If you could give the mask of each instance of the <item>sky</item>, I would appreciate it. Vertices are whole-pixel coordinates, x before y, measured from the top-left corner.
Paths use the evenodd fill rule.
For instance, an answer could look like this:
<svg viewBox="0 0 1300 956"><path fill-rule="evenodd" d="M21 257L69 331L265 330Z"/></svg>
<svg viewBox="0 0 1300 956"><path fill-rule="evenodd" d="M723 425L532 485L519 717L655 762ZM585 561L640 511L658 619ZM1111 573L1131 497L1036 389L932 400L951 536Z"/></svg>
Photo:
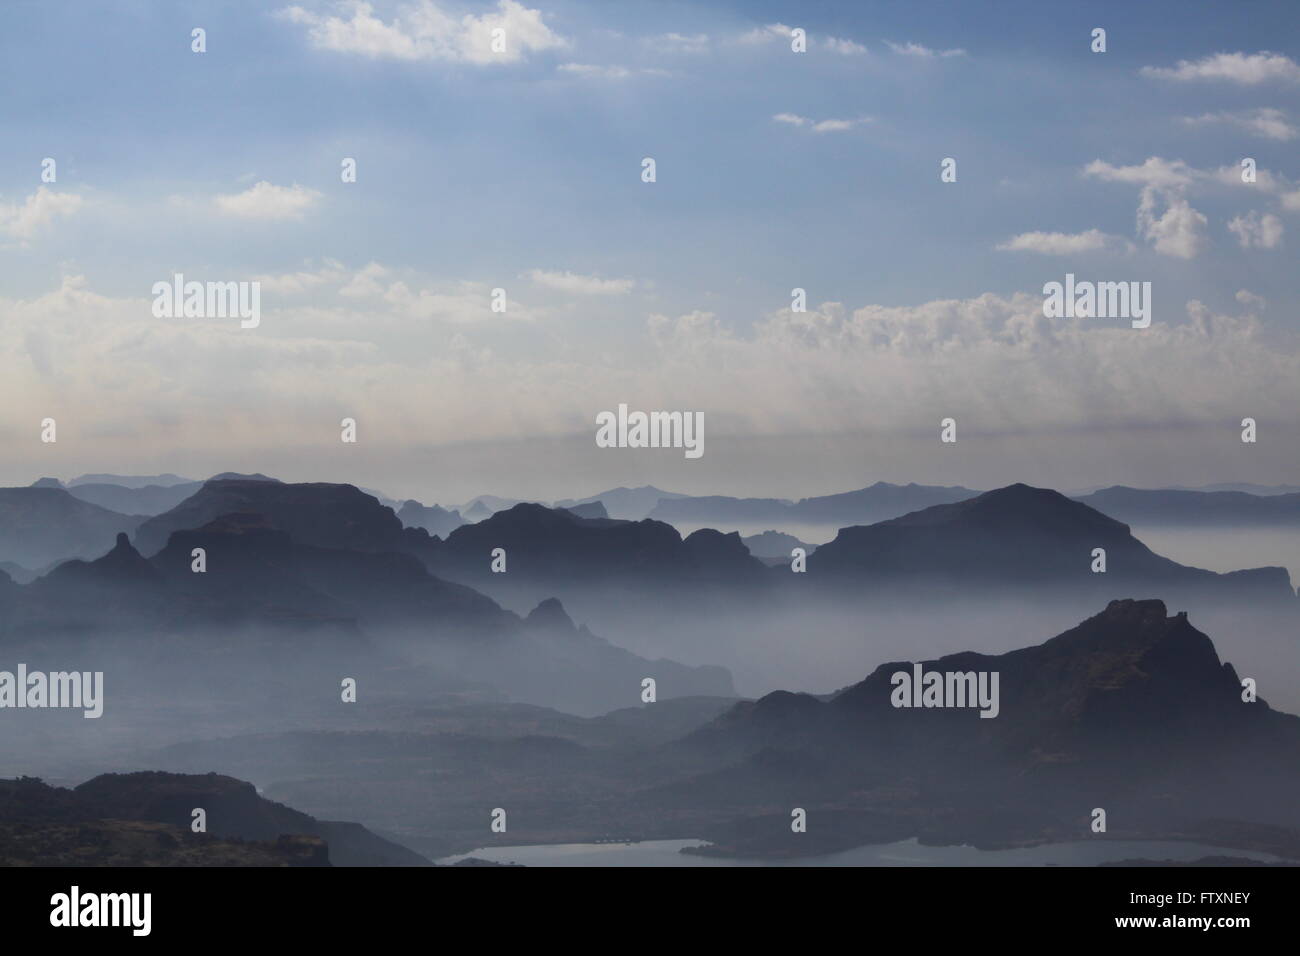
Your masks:
<svg viewBox="0 0 1300 956"><path fill-rule="evenodd" d="M991 487L1016 481L1058 487L1300 481L1300 269L1300 7L1290 3L560 2L18 3L0 10L0 484L24 485L46 474L261 471L288 480L343 480L426 501L461 502L480 492L548 500L648 482L680 492L796 497L842 491L880 480ZM596 414L619 407L703 413L706 452L596 447ZM1043 286L1069 274L1088 281L1150 282L1153 322L1043 316ZM259 282L261 321L155 316L152 287L178 273L198 282ZM957 443L940 443L940 420L957 420ZM1256 443L1239 440L1244 417L1259 423ZM340 442L342 418L357 421L357 442ZM56 419L57 442L41 442L43 419ZM942 160L955 159L956 181L941 181ZM794 288L805 290L807 311L792 310Z"/></svg>

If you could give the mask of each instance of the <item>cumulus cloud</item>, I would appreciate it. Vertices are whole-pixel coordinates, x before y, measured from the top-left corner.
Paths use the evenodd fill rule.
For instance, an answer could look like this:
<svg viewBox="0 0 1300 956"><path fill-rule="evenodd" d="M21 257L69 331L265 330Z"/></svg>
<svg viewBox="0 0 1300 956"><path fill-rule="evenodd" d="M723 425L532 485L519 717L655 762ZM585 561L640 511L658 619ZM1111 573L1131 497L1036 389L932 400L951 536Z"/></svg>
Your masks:
<svg viewBox="0 0 1300 956"><path fill-rule="evenodd" d="M18 240L28 240L59 218L66 218L76 213L83 205L83 197L74 193L53 191L42 185L20 204L0 203L0 232Z"/></svg>
<svg viewBox="0 0 1300 956"><path fill-rule="evenodd" d="M1300 82L1300 65L1285 55L1263 51L1249 55L1242 52L1213 54L1198 60L1181 60L1172 68L1145 66L1139 71L1145 76L1179 81L1218 80L1244 85L1256 85L1268 82Z"/></svg>
<svg viewBox="0 0 1300 956"><path fill-rule="evenodd" d="M1215 125L1227 125L1242 129L1253 135L1279 141L1288 141L1296 138L1300 133L1281 110L1273 108L1258 108L1250 111L1208 113L1195 117L1184 117L1184 123L1192 126Z"/></svg>
<svg viewBox="0 0 1300 956"><path fill-rule="evenodd" d="M372 447L407 452L416 433L424 443L486 441L590 433L591 412L634 394L651 407L701 409L709 416L715 434L828 436L864 429L900 435L959 410L964 422L1016 431L1192 422L1220 425L1227 409L1248 408L1258 417L1290 418L1300 400L1300 353L1293 325L1266 329L1251 315L1225 315L1156 290L1152 327L1135 331L1124 321L1043 318L1041 294L991 295L902 306L824 304L806 314L779 310L738 331L707 310L649 317L636 348L610 355L606 344L579 336L546 337L528 322L491 337L521 307L512 296L509 315L491 314L486 286L402 274L379 279L384 294L374 299L345 299L334 294L356 276L347 269L292 305L265 295L263 323L256 331L218 320L152 318L148 296L117 298L95 292L84 279L70 277L51 293L0 302L0 346L11 400L0 406L0 433L19 433L57 407L78 410L59 426L78 436L78 454L122 460L161 447L192 448L194 435L202 435L204 455L247 461L264 453L315 449L344 414L366 422ZM85 436L126 422L139 433L90 442Z"/></svg>
<svg viewBox="0 0 1300 956"><path fill-rule="evenodd" d="M1246 215L1233 218L1228 224L1228 228L1237 238L1241 248L1250 248L1273 249L1281 244L1284 228L1280 219L1272 214L1261 214L1257 211L1251 211Z"/></svg>
<svg viewBox="0 0 1300 956"><path fill-rule="evenodd" d="M1134 166L1116 166L1101 160L1094 160L1084 167L1084 175L1108 181L1166 188L1189 186L1198 174L1185 161L1179 160L1168 161L1160 157L1150 157L1141 164Z"/></svg>
<svg viewBox="0 0 1300 956"><path fill-rule="evenodd" d="M1067 255L1113 248L1120 248L1124 246L1124 240L1107 234L1096 229L1091 229L1084 232L1073 234L1041 231L1022 233L1000 244L996 248L1003 251L1023 251L1049 255Z"/></svg>
<svg viewBox="0 0 1300 956"><path fill-rule="evenodd" d="M1143 188L1137 214L1138 233L1150 242L1158 253L1185 259L1192 259L1208 246L1206 234L1207 217L1191 207L1186 199L1178 195L1165 194L1153 187ZM1164 212L1158 212L1163 204Z"/></svg>
<svg viewBox="0 0 1300 956"><path fill-rule="evenodd" d="M636 285L634 279L602 279L598 277L576 274L567 271L562 272L533 269L524 275L533 282L555 290L578 295L625 295Z"/></svg>
<svg viewBox="0 0 1300 956"><path fill-rule="evenodd" d="M568 41L545 25L540 10L527 8L514 0L499 0L495 11L478 16L465 14L458 17L433 0L420 0L402 7L390 23L375 15L372 3L350 0L342 5L343 15L323 14L295 5L279 12L289 22L306 26L308 38L316 49L355 54L375 59L430 60L484 64L518 62L532 52L568 47ZM504 30L504 52L493 52L493 31Z"/></svg>
<svg viewBox="0 0 1300 956"><path fill-rule="evenodd" d="M321 197L320 192L295 184L289 187L277 186L265 181L260 181L242 193L215 196L214 204L222 214L239 218L271 221L301 219L307 210L314 206Z"/></svg>

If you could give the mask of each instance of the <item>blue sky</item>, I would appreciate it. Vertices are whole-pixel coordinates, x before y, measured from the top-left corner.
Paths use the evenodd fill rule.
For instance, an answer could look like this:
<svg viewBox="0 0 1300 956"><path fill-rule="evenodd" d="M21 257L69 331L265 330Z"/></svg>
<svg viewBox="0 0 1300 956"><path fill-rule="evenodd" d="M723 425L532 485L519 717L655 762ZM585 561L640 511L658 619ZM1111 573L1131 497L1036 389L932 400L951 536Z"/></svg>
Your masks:
<svg viewBox="0 0 1300 956"><path fill-rule="evenodd" d="M362 408L375 458L346 464L361 480L419 491L429 479L402 456L472 443L499 443L496 472L540 437L557 441L552 477L533 489L494 479L476 490L556 496L586 492L592 470L615 481L667 480L721 492L729 482L762 484L724 440L773 442L770 494L816 493L884 478L992 484L1037 469L1035 448L945 464L928 445L936 414L967 412L974 435L1060 436L1103 429L1203 429L1208 444L1134 466L1125 441L1099 442L1079 483L1172 479L1200 460L1207 480L1295 480L1294 386L1300 179L1300 8L1284 3L520 3L9 3L2 12L0 136L0 366L16 391L0 416L0 432L23 444L48 406L67 419L68 447L16 453L2 478L16 483L40 465L107 471L106 452L140 468L182 457L215 471L244 462L287 470L331 470L303 430ZM705 411L721 452L693 470L644 456L590 459L590 415L623 402ZM1061 337L1031 321L1042 286L1072 270L1082 278L1152 282L1156 329L1137 349L1097 322ZM149 287L177 271L206 280L262 279L265 320L260 329L159 330L147 312ZM1207 453L1227 425L1254 409L1292 437L1246 462ZM881 465L843 452L843 434L928 443ZM509 57L483 55L475 25L506 24ZM512 314L495 317L481 307L491 287L507 289ZM794 286L806 288L811 316L784 321ZM1244 156L1257 160L1258 183L1231 182ZM41 158L56 158L59 178L39 195ZM795 469L785 439L820 449ZM807 30L808 53L790 52L789 28ZM340 182L341 158L357 158L358 182ZM939 182L942 158L957 159L957 183ZM207 30L207 53L190 52L191 28ZM1092 28L1107 29L1107 52L1089 51ZM639 181L644 156L657 160L657 182ZM468 463L456 486L479 482Z"/></svg>

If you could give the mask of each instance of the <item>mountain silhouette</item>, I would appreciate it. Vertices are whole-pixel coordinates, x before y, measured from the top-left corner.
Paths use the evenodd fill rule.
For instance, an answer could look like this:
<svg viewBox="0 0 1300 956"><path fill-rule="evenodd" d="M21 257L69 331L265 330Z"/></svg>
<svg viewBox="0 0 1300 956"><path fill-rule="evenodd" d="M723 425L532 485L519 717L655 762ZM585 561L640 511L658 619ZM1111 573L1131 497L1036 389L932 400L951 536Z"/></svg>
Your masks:
<svg viewBox="0 0 1300 956"><path fill-rule="evenodd" d="M269 479L240 478L214 478L175 508L147 520L137 529L134 539L140 551L150 556L163 548L172 532L199 528L224 515L239 513L263 515L273 528L285 531L302 544L370 551L404 550L428 536L414 530L405 531L395 512L352 485L325 483L288 484Z"/></svg>
<svg viewBox="0 0 1300 956"><path fill-rule="evenodd" d="M459 527L430 552L430 567L449 578L494 583L492 577L508 578L503 585L521 581L567 587L579 583L585 586L614 581L628 581L650 588L671 582L751 585L765 581L765 567L748 553L738 535L704 529L684 538L671 525L652 520L636 521L582 517L570 511L524 502L476 523ZM506 550L508 574L490 575L491 553L498 548Z"/></svg>
<svg viewBox="0 0 1300 956"><path fill-rule="evenodd" d="M685 792L708 793L707 802L733 801L742 817L775 800L795 800L810 813L836 813L834 843L844 846L910 837L987 845L1023 839L1088 839L1092 808L1107 808L1113 828L1134 835L1208 839L1228 820L1286 828L1288 845L1300 843L1300 718L1273 710L1262 698L1245 702L1240 677L1184 614L1169 616L1162 601L1124 599L1043 644L996 655L965 652L919 663L923 672L999 674L999 713L992 719L981 718L977 707L895 707L893 674L913 674L914 661L882 663L869 677L825 699L779 691L738 705L680 742L683 762L703 753L724 769L662 791L668 813ZM752 826L731 821L714 833L734 849L795 847L787 824L757 837Z"/></svg>
<svg viewBox="0 0 1300 956"><path fill-rule="evenodd" d="M842 529L833 541L820 546L808 561L808 574L818 580L851 582L858 587L909 585L924 589L989 588L1004 590L1056 588L1083 593L1132 590L1198 592L1208 595L1295 600L1285 568L1261 568L1221 574L1181 565L1156 554L1131 534L1128 526L1058 492L1016 484L955 503L936 506L872 525ZM1093 573L1094 549L1105 550L1106 572Z"/></svg>

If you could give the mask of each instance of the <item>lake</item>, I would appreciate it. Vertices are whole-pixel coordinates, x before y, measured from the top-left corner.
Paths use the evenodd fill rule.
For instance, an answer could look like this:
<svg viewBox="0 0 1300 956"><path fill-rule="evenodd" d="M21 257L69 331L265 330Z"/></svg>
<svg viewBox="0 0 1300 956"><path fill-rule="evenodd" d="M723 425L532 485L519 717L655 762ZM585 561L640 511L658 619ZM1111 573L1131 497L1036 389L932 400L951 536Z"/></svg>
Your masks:
<svg viewBox="0 0 1300 956"><path fill-rule="evenodd" d="M1102 862L1140 858L1162 860L1192 860L1208 856L1232 856L1267 861L1279 859L1269 854L1179 842L1100 840L1050 844L1005 850L982 850L967 846L923 846L914 839L890 844L860 847L822 856L779 860L723 859L680 853L682 847L707 845L700 840L668 840L633 843L536 845L483 848L437 860L438 864L449 864L471 857L502 863L512 862L529 866L598 867L759 866L857 866L880 867L911 866L1094 866Z"/></svg>

